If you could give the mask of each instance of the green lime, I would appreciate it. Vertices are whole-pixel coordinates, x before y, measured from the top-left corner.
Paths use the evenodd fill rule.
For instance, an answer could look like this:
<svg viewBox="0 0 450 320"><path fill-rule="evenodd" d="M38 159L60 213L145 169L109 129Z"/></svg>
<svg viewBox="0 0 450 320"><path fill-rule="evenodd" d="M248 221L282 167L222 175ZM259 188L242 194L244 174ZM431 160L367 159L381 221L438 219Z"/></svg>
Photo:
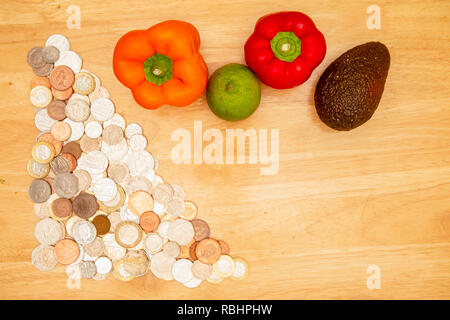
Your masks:
<svg viewBox="0 0 450 320"><path fill-rule="evenodd" d="M261 97L261 90L259 80L251 70L243 64L232 63L224 66L216 70L209 79L206 92L207 102L212 112L220 118L230 121L236 121L244 119L248 117L256 110L259 105Z"/></svg>

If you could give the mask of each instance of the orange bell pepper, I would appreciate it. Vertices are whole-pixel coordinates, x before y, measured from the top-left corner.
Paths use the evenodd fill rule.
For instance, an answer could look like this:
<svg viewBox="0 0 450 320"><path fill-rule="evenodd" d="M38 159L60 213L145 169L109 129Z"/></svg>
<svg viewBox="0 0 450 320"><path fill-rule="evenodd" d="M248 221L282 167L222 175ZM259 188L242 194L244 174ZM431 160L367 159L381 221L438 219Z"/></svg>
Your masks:
<svg viewBox="0 0 450 320"><path fill-rule="evenodd" d="M134 98L138 104L147 109L155 109L165 104L181 107L188 105L195 101L205 90L208 78L207 66L199 52L200 40L199 33L193 25L184 21L169 20L155 25L146 30L136 30L126 33L116 44L113 57L113 70L118 80L132 91Z"/></svg>

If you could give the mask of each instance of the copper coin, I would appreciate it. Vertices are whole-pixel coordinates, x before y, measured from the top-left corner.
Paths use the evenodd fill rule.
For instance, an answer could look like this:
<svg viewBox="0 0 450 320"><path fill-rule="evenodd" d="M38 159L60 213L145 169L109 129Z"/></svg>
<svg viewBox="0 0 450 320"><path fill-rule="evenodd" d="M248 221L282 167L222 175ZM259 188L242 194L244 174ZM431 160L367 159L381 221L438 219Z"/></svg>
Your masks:
<svg viewBox="0 0 450 320"><path fill-rule="evenodd" d="M188 244L180 246L180 250L179 254L177 258L181 259L185 259L190 257L190 253L189 250L191 246L196 242L192 239Z"/></svg>
<svg viewBox="0 0 450 320"><path fill-rule="evenodd" d="M65 112L65 108L66 104L62 101L58 100L54 100L50 102L50 103L47 107L47 112L50 118L51 118L55 120L62 120L66 118Z"/></svg>
<svg viewBox="0 0 450 320"><path fill-rule="evenodd" d="M76 262L80 254L80 249L78 245L74 240L68 239L62 239L55 244L54 251L55 257L58 262L65 265L68 265L73 263Z"/></svg>
<svg viewBox="0 0 450 320"><path fill-rule="evenodd" d="M43 179L50 185L52 195L54 193L53 184L53 182L54 178L48 176Z"/></svg>
<svg viewBox="0 0 450 320"><path fill-rule="evenodd" d="M151 211L145 211L140 217L139 222L141 227L145 233L154 232L158 228L160 221L160 220L159 216L155 213Z"/></svg>
<svg viewBox="0 0 450 320"><path fill-rule="evenodd" d="M42 76L37 76L37 75L32 79L31 84L31 88L33 88L39 85L45 86L46 87L50 89L50 83L48 79L48 77Z"/></svg>
<svg viewBox="0 0 450 320"><path fill-rule="evenodd" d="M226 244L226 242L222 240L218 240L219 243L221 248L221 253L224 254L228 255L230 252L230 248L228 244L227 242Z"/></svg>
<svg viewBox="0 0 450 320"><path fill-rule="evenodd" d="M65 90L72 87L72 86L74 82L75 76L71 68L67 66L63 65L59 65L52 70L49 76L49 80L52 87L57 90Z"/></svg>
<svg viewBox="0 0 450 320"><path fill-rule="evenodd" d="M58 90L52 87L51 90L54 97L58 100L66 100L70 98L73 92L72 86L67 89L63 90Z"/></svg>
<svg viewBox="0 0 450 320"><path fill-rule="evenodd" d="M79 143L74 141L70 141L72 142L67 143L63 146L62 151L64 153L68 153L74 156L76 158L74 159L79 159L82 153L82 151Z"/></svg>
<svg viewBox="0 0 450 320"><path fill-rule="evenodd" d="M62 142L55 139L51 134L52 133L42 133L44 134L40 135L37 141L40 142L45 142L49 143L54 146L55 151L55 155L57 155L61 152L62 146Z"/></svg>
<svg viewBox="0 0 450 320"><path fill-rule="evenodd" d="M52 64L47 63L42 66L43 67L33 68L33 72L38 76L44 77L49 75L53 68L53 64Z"/></svg>
<svg viewBox="0 0 450 320"><path fill-rule="evenodd" d="M191 220L190 220L194 228L194 240L199 241L209 237L210 233L210 229L208 223L205 221L201 219L193 219Z"/></svg>
<svg viewBox="0 0 450 320"><path fill-rule="evenodd" d="M67 122L63 121L57 121L52 125L51 129L51 133L55 139L56 139L60 141L65 141L71 137L72 131L70 126Z"/></svg>
<svg viewBox="0 0 450 320"><path fill-rule="evenodd" d="M64 218L69 217L72 213L72 204L70 200L63 198L58 198L52 202L52 207L51 209L54 215L59 218Z"/></svg>
<svg viewBox="0 0 450 320"><path fill-rule="evenodd" d="M52 170L55 175L63 173L67 173L71 172L71 165L69 160L65 158L60 155L60 156L55 157L50 163L51 170Z"/></svg>
<svg viewBox="0 0 450 320"><path fill-rule="evenodd" d="M96 199L93 195L86 193L80 193L79 195L75 197L72 203L73 211L76 215L84 219L90 218L92 216L97 212L98 208L98 204Z"/></svg>
<svg viewBox="0 0 450 320"><path fill-rule="evenodd" d="M53 63L57 61L59 57L59 51L56 47L52 46L45 46L41 51L41 55L43 60L48 63Z"/></svg>
<svg viewBox="0 0 450 320"><path fill-rule="evenodd" d="M128 201L128 207L129 211L137 216L139 216L144 212L152 210L154 205L154 202L152 197L151 194L145 191L136 191L129 196Z"/></svg>
<svg viewBox="0 0 450 320"><path fill-rule="evenodd" d="M198 259L196 253L196 248L199 242L197 241L195 241L189 248L189 254L190 258L194 261Z"/></svg>
<svg viewBox="0 0 450 320"><path fill-rule="evenodd" d="M74 171L76 169L77 165L77 161L74 155L73 155L69 153L64 153L64 152L59 155L69 161L70 165L70 172Z"/></svg>
<svg viewBox="0 0 450 320"><path fill-rule="evenodd" d="M92 221L97 231L97 235L103 235L109 232L111 225L110 221L106 215L97 215Z"/></svg>
<svg viewBox="0 0 450 320"><path fill-rule="evenodd" d="M42 203L46 201L47 201L51 194L51 188L49 184L45 180L41 179L34 179L30 184L28 188L28 195L32 202L37 203Z"/></svg>
<svg viewBox="0 0 450 320"><path fill-rule="evenodd" d="M206 238L199 242L197 245L195 252L198 259L199 260L204 263L208 264L212 264L216 262L220 259L221 253L221 248L219 242L214 239L208 238Z"/></svg>

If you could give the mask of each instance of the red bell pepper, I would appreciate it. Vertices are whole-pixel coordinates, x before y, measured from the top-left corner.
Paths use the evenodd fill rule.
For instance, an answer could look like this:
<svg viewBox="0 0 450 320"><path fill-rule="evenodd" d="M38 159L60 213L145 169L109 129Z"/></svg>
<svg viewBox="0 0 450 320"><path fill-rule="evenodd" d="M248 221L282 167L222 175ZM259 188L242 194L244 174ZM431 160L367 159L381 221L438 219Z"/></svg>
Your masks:
<svg viewBox="0 0 450 320"><path fill-rule="evenodd" d="M299 85L305 82L310 76L312 72L322 61L326 52L326 45L324 37L320 31L316 28L312 20L305 14L298 12L280 12L264 16L257 21L254 32L247 41L244 48L245 52L245 60L250 69L258 75L262 82L271 87L279 89L291 88Z"/></svg>

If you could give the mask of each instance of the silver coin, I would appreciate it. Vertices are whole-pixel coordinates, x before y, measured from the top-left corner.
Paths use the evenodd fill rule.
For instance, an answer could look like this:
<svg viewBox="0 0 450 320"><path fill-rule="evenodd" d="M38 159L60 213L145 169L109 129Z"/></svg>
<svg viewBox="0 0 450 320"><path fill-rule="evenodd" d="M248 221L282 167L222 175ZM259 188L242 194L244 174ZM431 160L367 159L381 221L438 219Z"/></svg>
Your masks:
<svg viewBox="0 0 450 320"><path fill-rule="evenodd" d="M80 267L81 277L84 278L89 279L93 278L96 274L97 273L97 269L95 263L92 261L83 261L80 263Z"/></svg>
<svg viewBox="0 0 450 320"><path fill-rule="evenodd" d="M31 260L32 263L38 270L43 271L47 271L51 270L57 265L57 261L54 254L54 249L52 246L46 245L41 244L32 251L32 255Z"/></svg>
<svg viewBox="0 0 450 320"><path fill-rule="evenodd" d="M50 73L53 69L54 65L50 63L46 63L41 67L32 69L34 73L38 76L44 77L49 75Z"/></svg>
<svg viewBox="0 0 450 320"><path fill-rule="evenodd" d="M170 280L173 278L172 275L172 267L176 260L167 256L162 252L160 252L152 256L150 263L150 269L151 271L157 278L166 280Z"/></svg>
<svg viewBox="0 0 450 320"><path fill-rule="evenodd" d="M169 240L177 242L180 246L188 244L193 238L195 233L191 222L182 219L178 219L170 223L168 230L168 238Z"/></svg>
<svg viewBox="0 0 450 320"><path fill-rule="evenodd" d="M158 184L155 189L154 192L154 199L155 201L165 205L172 199L173 195L173 191L172 187L168 184Z"/></svg>
<svg viewBox="0 0 450 320"><path fill-rule="evenodd" d="M50 166L54 174L57 175L63 173L70 173L71 169L71 165L70 161L66 158L62 156L57 156L50 162Z"/></svg>
<svg viewBox="0 0 450 320"><path fill-rule="evenodd" d="M42 58L45 62L49 63L53 63L57 61L59 57L59 49L54 46L47 46L43 48L41 52Z"/></svg>
<svg viewBox="0 0 450 320"><path fill-rule="evenodd" d="M125 186L127 195L131 195L133 193L137 191L144 191L150 193L148 194L152 194L153 191L151 182L146 178L142 176L129 176L125 183Z"/></svg>
<svg viewBox="0 0 450 320"><path fill-rule="evenodd" d="M172 216L173 217L179 217L184 211L185 204L183 200L179 198L172 198L167 204L166 213Z"/></svg>
<svg viewBox="0 0 450 320"><path fill-rule="evenodd" d="M175 184L172 184L173 193L173 197L179 198L183 200L184 202L185 197L185 193L184 189L180 186Z"/></svg>
<svg viewBox="0 0 450 320"><path fill-rule="evenodd" d="M96 233L96 228L90 221L82 220L80 221L75 222L72 228L72 233L74 240L78 243L82 245L85 245L90 243L95 240L97 234Z"/></svg>
<svg viewBox="0 0 450 320"><path fill-rule="evenodd" d="M48 182L42 179L34 179L30 184L28 188L28 195L32 202L37 203L42 203L47 201L51 195L51 188Z"/></svg>
<svg viewBox="0 0 450 320"><path fill-rule="evenodd" d="M79 189L78 179L76 175L69 173L60 173L62 174L57 174L53 182L53 188L56 194L57 194L61 197L69 199L73 197L78 193Z"/></svg>
<svg viewBox="0 0 450 320"><path fill-rule="evenodd" d="M54 245L60 240L64 238L65 232L63 225L59 222L50 218L44 218L38 222L35 226L34 233L35 238L42 244L49 245Z"/></svg>
<svg viewBox="0 0 450 320"><path fill-rule="evenodd" d="M54 34L50 36L49 37L46 41L45 46L53 46L57 48L60 52L62 51L66 51L70 49L70 44L68 39L64 36L60 34Z"/></svg>

